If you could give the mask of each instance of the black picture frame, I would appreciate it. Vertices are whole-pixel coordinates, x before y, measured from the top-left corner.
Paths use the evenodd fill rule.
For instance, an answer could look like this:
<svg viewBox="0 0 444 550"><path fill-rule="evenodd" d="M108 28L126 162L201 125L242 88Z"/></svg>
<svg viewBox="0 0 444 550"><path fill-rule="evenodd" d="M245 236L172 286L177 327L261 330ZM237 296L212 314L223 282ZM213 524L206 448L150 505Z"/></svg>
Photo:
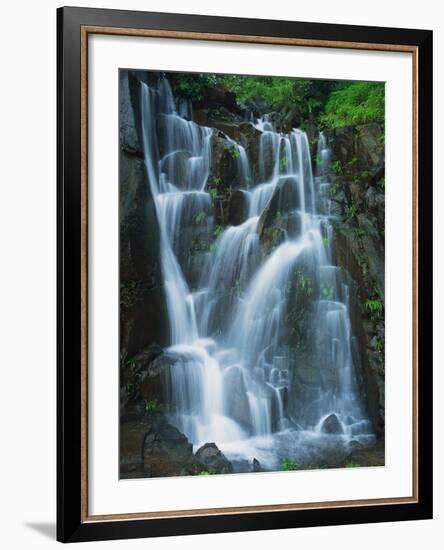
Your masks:
<svg viewBox="0 0 444 550"><path fill-rule="evenodd" d="M432 517L432 184L432 32L425 30L340 25L271 20L266 20L84 8L65 7L57 10L57 128L58 138L57 161L58 196L57 204L58 302L57 342L58 346L57 395L58 409L57 442L57 540L70 542L237 531L276 529L315 526L427 519ZM81 112L81 29L86 26L238 35L385 45L402 45L414 47L417 53L417 176L418 186L417 209L417 341L419 361L417 387L417 424L418 490L416 502L307 509L201 515L144 519L88 521L82 512L82 485L85 481L82 465L82 391L81 380L82 342L81 225L82 135Z"/></svg>

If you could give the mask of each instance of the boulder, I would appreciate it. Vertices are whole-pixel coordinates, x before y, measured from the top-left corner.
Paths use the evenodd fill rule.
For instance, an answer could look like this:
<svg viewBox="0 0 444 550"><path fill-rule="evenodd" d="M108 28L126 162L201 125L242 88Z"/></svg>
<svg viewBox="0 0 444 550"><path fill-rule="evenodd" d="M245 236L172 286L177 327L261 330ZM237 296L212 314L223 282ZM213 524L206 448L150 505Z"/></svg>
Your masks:
<svg viewBox="0 0 444 550"><path fill-rule="evenodd" d="M145 476L150 477L155 477L188 475L196 471L196 464L193 453L192 445L184 434L183 434L176 428L168 423L163 416L157 416L149 425L143 440L143 467Z"/></svg>
<svg viewBox="0 0 444 550"><path fill-rule="evenodd" d="M323 422L322 427L322 432L329 434L341 434L343 433L343 429L339 421L338 417L334 414L330 414Z"/></svg>
<svg viewBox="0 0 444 550"><path fill-rule="evenodd" d="M119 460L120 468L120 476L125 478L127 474L134 472L143 472L143 445L145 434L148 428L146 420L136 420L138 421L121 422L120 426L119 441L120 456Z"/></svg>
<svg viewBox="0 0 444 550"><path fill-rule="evenodd" d="M233 473L233 468L231 464L214 443L207 443L198 449L195 455L196 460L205 467L210 474L224 474Z"/></svg>
<svg viewBox="0 0 444 550"><path fill-rule="evenodd" d="M255 458L253 458L252 465L252 471L255 472L261 472L262 470L259 460L258 460Z"/></svg>

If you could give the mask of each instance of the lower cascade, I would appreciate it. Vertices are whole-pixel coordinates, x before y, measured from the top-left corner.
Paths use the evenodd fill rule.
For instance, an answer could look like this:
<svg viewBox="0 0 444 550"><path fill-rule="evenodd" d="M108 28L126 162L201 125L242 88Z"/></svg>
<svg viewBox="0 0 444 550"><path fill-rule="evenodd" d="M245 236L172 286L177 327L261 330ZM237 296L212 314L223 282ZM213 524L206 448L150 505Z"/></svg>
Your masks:
<svg viewBox="0 0 444 550"><path fill-rule="evenodd" d="M324 135L319 134L316 173L312 166L309 143L305 132L296 128L287 134L279 133L266 115L251 122L259 134L259 166L253 171L249 155L241 144L226 136L233 153L236 190L245 205L241 224L222 226L217 224L214 199L217 182L212 176L212 143L216 130L194 123L190 106L185 109L176 102L167 79L163 77L155 84L142 83L140 98L145 166L160 229L161 263L170 329L170 346L163 352L170 357L168 373L164 378L165 403L169 422L187 437L195 450L212 441L241 472L243 462L257 459L265 470L277 469L283 458L290 456L305 464L328 450L355 444L367 445L376 438L360 394L356 362L356 342L350 310L350 292L347 272L334 264L333 243L333 219L329 197L329 151ZM203 253L196 275L190 276L189 233L182 228L198 224L203 241L212 242Z"/></svg>

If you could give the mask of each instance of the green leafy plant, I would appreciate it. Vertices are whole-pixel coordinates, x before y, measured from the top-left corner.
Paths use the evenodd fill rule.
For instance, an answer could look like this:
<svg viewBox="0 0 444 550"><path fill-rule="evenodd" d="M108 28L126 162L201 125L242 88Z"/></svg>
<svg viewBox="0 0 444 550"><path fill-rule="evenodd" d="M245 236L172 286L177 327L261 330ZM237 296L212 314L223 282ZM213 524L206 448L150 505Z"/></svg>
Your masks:
<svg viewBox="0 0 444 550"><path fill-rule="evenodd" d="M214 229L213 233L216 238L219 236L223 229L223 228L224 227L219 224L217 224Z"/></svg>
<svg viewBox="0 0 444 550"><path fill-rule="evenodd" d="M331 183L328 189L328 190L330 197L334 197L338 193L341 188L341 187L340 183L336 181L336 182Z"/></svg>
<svg viewBox="0 0 444 550"><path fill-rule="evenodd" d="M280 170L282 171L286 169L288 167L289 161L287 157L282 157L279 162Z"/></svg>
<svg viewBox="0 0 444 550"><path fill-rule="evenodd" d="M342 174L343 170L342 164L339 160L335 160L335 161L331 163L331 168L334 173L339 175Z"/></svg>
<svg viewBox="0 0 444 550"><path fill-rule="evenodd" d="M127 360L125 366L131 370L135 370L134 369L136 365L136 361L133 359Z"/></svg>
<svg viewBox="0 0 444 550"><path fill-rule="evenodd" d="M380 314L383 312L384 306L383 302L379 299L367 299L365 303L366 308L373 314Z"/></svg>
<svg viewBox="0 0 444 550"><path fill-rule="evenodd" d="M163 406L159 401L158 399L154 399L150 400L145 400L144 403L144 408L146 412L159 412L163 410Z"/></svg>
<svg viewBox="0 0 444 550"><path fill-rule="evenodd" d="M385 111L385 95L383 83L369 82L344 82L339 85L339 88L331 93L325 107L325 111L321 118L321 122L329 128L334 128L373 122L383 123Z"/></svg>
<svg viewBox="0 0 444 550"><path fill-rule="evenodd" d="M350 221L356 217L359 211L358 207L356 204L352 204L348 206L347 206L345 210L346 217L347 221Z"/></svg>
<svg viewBox="0 0 444 550"><path fill-rule="evenodd" d="M350 460L348 462L347 460L345 467L348 468L353 468L360 467L360 465L359 464L354 462Z"/></svg>
<svg viewBox="0 0 444 550"><path fill-rule="evenodd" d="M297 287L308 296L311 296L313 293L313 286L312 279L301 269L299 269L296 274L297 283Z"/></svg>
<svg viewBox="0 0 444 550"><path fill-rule="evenodd" d="M240 157L240 152L237 146L233 145L229 148L229 152L232 158L236 159Z"/></svg>
<svg viewBox="0 0 444 550"><path fill-rule="evenodd" d="M334 290L333 286L329 285L322 285L321 290L321 297L324 299L329 300L333 298L334 296Z"/></svg>
<svg viewBox="0 0 444 550"><path fill-rule="evenodd" d="M284 471L294 471L300 469L300 464L288 458L286 458L282 460L281 465L281 470Z"/></svg>
<svg viewBox="0 0 444 550"><path fill-rule="evenodd" d="M203 211L199 211L193 215L193 220L195 224L199 224L205 220L207 216L205 212Z"/></svg>
<svg viewBox="0 0 444 550"><path fill-rule="evenodd" d="M325 237L321 240L323 240L324 247L326 248L330 248L331 244L331 239L327 237Z"/></svg>

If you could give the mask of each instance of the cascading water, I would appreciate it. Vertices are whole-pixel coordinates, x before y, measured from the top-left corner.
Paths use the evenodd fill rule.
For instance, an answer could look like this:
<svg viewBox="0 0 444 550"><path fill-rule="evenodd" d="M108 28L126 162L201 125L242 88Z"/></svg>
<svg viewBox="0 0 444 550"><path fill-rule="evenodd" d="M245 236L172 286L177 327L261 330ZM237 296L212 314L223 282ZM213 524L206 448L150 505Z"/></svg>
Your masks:
<svg viewBox="0 0 444 550"><path fill-rule="evenodd" d="M189 237L184 229L196 219L202 219L202 231L209 238L215 227L212 200L207 184L211 168L211 143L213 131L192 121L192 109L189 101L176 103L167 79L161 77L157 85L142 84L141 108L145 162L161 233L161 261L170 325L170 345L167 352L173 359L166 385L166 397L170 420L197 446L214 441L230 460L259 458L264 469L276 469L283 457L312 458L318 450L330 445L346 445L352 438L364 442L373 436L359 397L352 351L354 338L350 320L347 283L340 270L333 265L331 248L332 228L329 215L328 186L329 151L323 134L318 140L317 173L313 178L308 139L305 133L295 128L287 136L277 132L267 115L255 122L260 138L259 180L252 183L250 164L245 149L233 140L226 139L235 150L237 176L248 201L248 217L241 225L225 227L205 256L199 278L192 291L187 280ZM287 290L302 265L309 268L319 287L319 296L313 296L307 329L311 348L311 356L290 361L286 337ZM263 217L276 196L285 203L287 213L299 220L296 231L286 230L284 239L268 254L263 254L260 237ZM302 397L294 371L306 369L311 363L311 376L320 382L311 384L309 397ZM292 401L309 405L289 406Z"/></svg>

